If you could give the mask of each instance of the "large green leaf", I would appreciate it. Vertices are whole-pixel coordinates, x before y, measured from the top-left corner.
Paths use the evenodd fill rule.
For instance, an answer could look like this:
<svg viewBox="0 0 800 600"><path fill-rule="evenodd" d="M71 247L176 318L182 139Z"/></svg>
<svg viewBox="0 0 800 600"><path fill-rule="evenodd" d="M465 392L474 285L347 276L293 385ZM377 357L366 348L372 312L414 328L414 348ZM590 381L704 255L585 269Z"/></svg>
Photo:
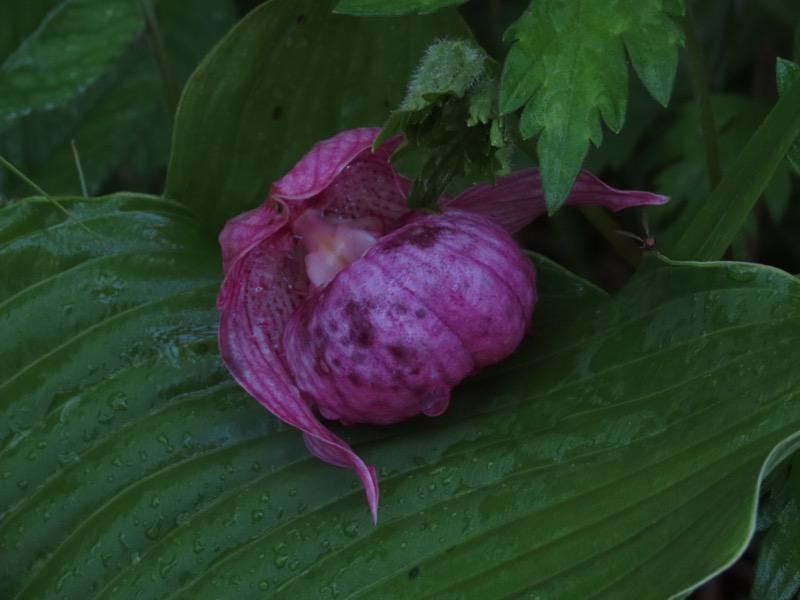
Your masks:
<svg viewBox="0 0 800 600"><path fill-rule="evenodd" d="M618 132L624 123L627 95L628 59L649 92L665 106L669 99L677 61L676 45L682 38L673 17L682 11L681 0L612 0L604 3L591 0L534 0L520 19L509 28L505 36L515 42L504 63L500 94L500 109L504 114L524 107L520 121L520 132L525 139L538 135L537 148L546 200L551 214L562 205L575 181L591 142L599 146L602 140L601 118L612 131Z"/></svg>
<svg viewBox="0 0 800 600"><path fill-rule="evenodd" d="M119 58L108 65L103 75L83 92L62 106L49 111L36 111L16 121L0 134L0 153L48 191L65 195L81 193L80 182L70 144L74 139L79 152L89 194L95 194L116 168L124 164L119 178L128 190L144 178L148 184L154 168L164 168L169 157L172 116L166 106L164 90L147 41L143 35L137 43L129 44ZM209 49L227 30L234 21L233 6L229 0L215 0L205 3L202 12L182 0L160 0L155 9L163 36L170 71L177 85L182 85ZM0 171L0 196L19 198L31 193L26 184Z"/></svg>
<svg viewBox="0 0 800 600"><path fill-rule="evenodd" d="M12 122L34 110L50 110L66 102L82 91L102 74L108 64L121 53L143 27L136 2L128 1L109 3L103 0L63 0L59 2L5 2L0 9L0 30L8 35L0 65L0 131ZM16 47L7 47L11 40L17 43ZM20 31L26 31L24 37L19 35Z"/></svg>
<svg viewBox="0 0 800 600"><path fill-rule="evenodd" d="M106 242L97 241L41 199L0 208L0 325L0 566L0 590L5 598L335 598L496 598L522 595L555 598L663 598L690 588L736 559L752 533L759 482L766 470L799 444L800 282L775 269L743 264L671 264L652 258L622 293L612 298L539 258L539 304L533 337L511 358L458 389L448 413L391 427L336 427L379 472L382 493L379 524L372 527L362 490L353 474L311 458L298 433L281 425L233 383L216 355L214 300L221 273L217 249L201 231L201 222L179 204L147 196L121 195L86 201L62 201Z"/></svg>
<svg viewBox="0 0 800 600"><path fill-rule="evenodd" d="M450 9L425 17L404 17L368 19L331 14L334 0L273 0L258 7L241 21L207 58L189 81L179 107L165 195L194 207L216 232L230 216L255 206L265 198L271 183L288 171L315 142L349 128L372 125L380 126L403 97L408 79L427 47L435 38L469 36L458 15Z"/></svg>

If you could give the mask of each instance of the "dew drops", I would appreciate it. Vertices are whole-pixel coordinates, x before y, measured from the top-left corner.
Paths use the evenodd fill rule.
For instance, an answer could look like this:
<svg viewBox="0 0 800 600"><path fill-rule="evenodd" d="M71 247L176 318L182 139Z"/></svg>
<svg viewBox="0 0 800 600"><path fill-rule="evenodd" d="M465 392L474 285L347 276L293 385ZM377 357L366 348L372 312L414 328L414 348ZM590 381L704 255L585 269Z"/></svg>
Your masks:
<svg viewBox="0 0 800 600"><path fill-rule="evenodd" d="M166 579L170 571L176 566L177 562L177 557L172 557L169 561L163 562L162 559L159 559L159 574L162 579Z"/></svg>
<svg viewBox="0 0 800 600"><path fill-rule="evenodd" d="M283 568L287 564L288 560L288 555L282 552L276 554L273 561L274 565L278 568Z"/></svg>
<svg viewBox="0 0 800 600"><path fill-rule="evenodd" d="M754 280L757 275L757 269L751 266L742 264L734 264L729 266L728 267L728 275L732 280L742 282L749 282Z"/></svg>
<svg viewBox="0 0 800 600"><path fill-rule="evenodd" d="M200 538L196 538L194 541L193 546L193 552L196 554L200 554L205 550L206 546Z"/></svg>
<svg viewBox="0 0 800 600"><path fill-rule="evenodd" d="M163 524L163 517L159 517L158 519L145 530L145 535L149 540L154 541L160 537Z"/></svg>
<svg viewBox="0 0 800 600"><path fill-rule="evenodd" d="M343 531L345 535L350 538L355 538L358 534L358 522L353 521L344 527Z"/></svg>
<svg viewBox="0 0 800 600"><path fill-rule="evenodd" d="M270 585L268 581L266 580L261 580L258 584L258 586L259 590L263 591L267 591L269 589Z"/></svg>
<svg viewBox="0 0 800 600"><path fill-rule="evenodd" d="M264 511L259 509L256 509L251 512L251 518L253 522L259 522L263 520L264 516Z"/></svg>

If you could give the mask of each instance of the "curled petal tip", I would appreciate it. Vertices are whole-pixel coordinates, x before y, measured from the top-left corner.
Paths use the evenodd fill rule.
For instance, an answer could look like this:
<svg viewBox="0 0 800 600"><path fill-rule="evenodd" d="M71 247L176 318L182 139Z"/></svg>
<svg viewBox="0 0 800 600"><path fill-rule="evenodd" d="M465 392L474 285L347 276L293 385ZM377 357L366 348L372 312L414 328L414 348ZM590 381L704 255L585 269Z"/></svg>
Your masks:
<svg viewBox="0 0 800 600"><path fill-rule="evenodd" d="M495 185L484 183L473 186L455 197L441 199L440 206L444 210L462 209L487 215L511 233L517 231L547 211L539 169L526 169L498 179ZM668 197L650 192L621 190L609 186L587 171L581 171L566 201L567 205L588 204L600 205L613 211L640 205L659 205L669 201Z"/></svg>

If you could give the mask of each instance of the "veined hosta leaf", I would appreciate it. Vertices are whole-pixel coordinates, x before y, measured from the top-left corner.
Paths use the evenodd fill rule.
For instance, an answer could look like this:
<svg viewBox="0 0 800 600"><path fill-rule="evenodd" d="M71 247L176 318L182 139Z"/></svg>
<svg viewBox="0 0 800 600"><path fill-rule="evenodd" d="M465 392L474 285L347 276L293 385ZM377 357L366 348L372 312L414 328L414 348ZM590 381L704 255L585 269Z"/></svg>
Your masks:
<svg viewBox="0 0 800 600"><path fill-rule="evenodd" d="M17 119L37 109L50 110L67 102L75 95L84 91L127 46L143 27L136 2L128 1L108 3L103 0L62 0L58 2L5 2L0 10L1 27L16 43L16 47L3 47L6 53L0 57L0 131ZM19 37L19 30L25 30L24 37Z"/></svg>
<svg viewBox="0 0 800 600"><path fill-rule="evenodd" d="M287 172L312 145L345 129L371 125L380 126L403 97L408 79L427 46L439 37L462 37L470 35L455 11L444 11L422 18L413 16L370 19L331 14L334 0L274 0L260 6L243 19L203 62L189 81L179 107L165 195L193 206L216 233L231 216L256 206L266 197L271 183Z"/></svg>
<svg viewBox="0 0 800 600"><path fill-rule="evenodd" d="M525 139L539 135L537 146L548 210L552 213L562 205L576 178L591 142L598 146L602 140L601 118L612 131L619 131L623 124L627 97L627 56L637 74L653 97L665 106L669 99L677 61L676 45L681 41L681 34L672 18L683 11L680 0L536 0L506 33L506 37L516 42L507 56L503 70L500 95L500 112L508 113L523 107L519 130Z"/></svg>
<svg viewBox="0 0 800 600"><path fill-rule="evenodd" d="M217 355L215 298L221 271L215 241L199 234L201 223L178 204L146 196L120 195L89 201L62 201L108 243L101 244L43 201L33 200L0 208L0 325L0 587L4 598L312 598L495 598L538 595L549 598L663 598L689 589L735 559L752 532L759 483L765 470L797 446L800 414L797 366L800 355L800 282L778 270L743 264L649 263L621 294L612 298L539 258L541 304L535 313L538 336L526 342L517 355L460 387L446 415L390 427L337 428L379 472L382 494L379 525L373 528L360 486L353 474L310 457L298 432L284 428L231 381Z"/></svg>
<svg viewBox="0 0 800 600"><path fill-rule="evenodd" d="M130 44L93 85L64 105L51 111L37 111L16 121L0 135L0 153L48 191L65 195L82 193L70 142L74 139L80 155L89 195L94 194L114 170L125 161L125 172L132 179L145 178L156 168L164 166L168 160L172 117L167 110L164 91L150 48L144 38L140 43ZM182 85L205 54L234 21L233 7L228 0L206 2L202 11L182 0L160 0L155 7L171 73L177 86ZM0 170L0 197L17 198L29 195L30 190L25 183Z"/></svg>
<svg viewBox="0 0 800 600"><path fill-rule="evenodd" d="M339 0L335 8L335 12L345 14L372 16L379 15L396 15L412 13L429 13L444 7L463 3L467 0Z"/></svg>

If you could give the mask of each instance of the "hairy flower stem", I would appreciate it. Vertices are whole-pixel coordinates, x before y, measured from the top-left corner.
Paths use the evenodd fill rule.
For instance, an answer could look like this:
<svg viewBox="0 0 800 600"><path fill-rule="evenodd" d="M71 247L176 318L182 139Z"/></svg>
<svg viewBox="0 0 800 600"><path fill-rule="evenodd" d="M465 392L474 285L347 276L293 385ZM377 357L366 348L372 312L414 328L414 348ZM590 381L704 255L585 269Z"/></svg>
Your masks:
<svg viewBox="0 0 800 600"><path fill-rule="evenodd" d="M699 111L701 131L703 137L708 178L712 189L718 185L722 178L719 155L718 142L711 98L711 93L706 74L703 50L699 41L690 8L687 4L685 15L677 19L684 33L690 73Z"/></svg>

